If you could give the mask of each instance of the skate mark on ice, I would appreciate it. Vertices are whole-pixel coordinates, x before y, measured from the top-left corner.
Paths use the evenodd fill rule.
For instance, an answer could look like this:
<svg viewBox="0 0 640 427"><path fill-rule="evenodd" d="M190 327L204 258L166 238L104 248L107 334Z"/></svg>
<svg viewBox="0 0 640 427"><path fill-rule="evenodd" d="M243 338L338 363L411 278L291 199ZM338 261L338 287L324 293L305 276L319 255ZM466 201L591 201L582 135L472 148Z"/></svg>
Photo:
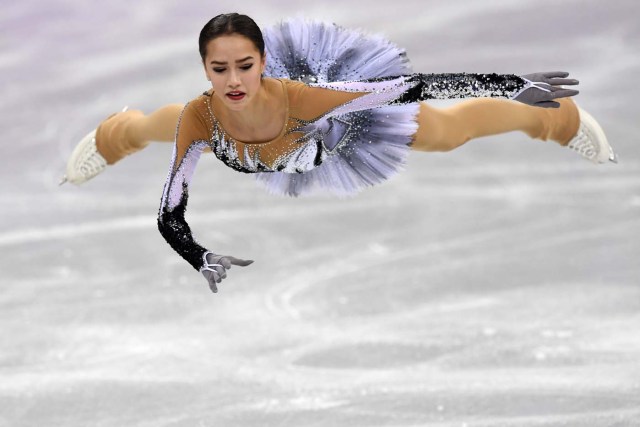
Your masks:
<svg viewBox="0 0 640 427"><path fill-rule="evenodd" d="M427 345L423 344L412 344L397 342L361 342L352 344L337 345L307 353L293 361L293 365L322 368L345 369L392 369L412 365L429 362L462 349L464 345L449 343Z"/></svg>

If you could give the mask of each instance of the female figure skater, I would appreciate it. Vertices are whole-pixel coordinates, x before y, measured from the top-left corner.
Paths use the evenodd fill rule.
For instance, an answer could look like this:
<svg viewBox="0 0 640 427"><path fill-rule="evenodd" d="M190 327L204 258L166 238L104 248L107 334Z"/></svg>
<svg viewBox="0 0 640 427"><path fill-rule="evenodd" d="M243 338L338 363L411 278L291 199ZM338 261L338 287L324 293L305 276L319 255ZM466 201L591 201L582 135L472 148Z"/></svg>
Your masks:
<svg viewBox="0 0 640 427"><path fill-rule="evenodd" d="M110 116L79 143L68 162L65 180L79 185L132 152L140 151L151 141L175 141L172 160L162 196L157 225L161 233L174 250L205 276L213 293L232 265L247 266L253 261L215 254L196 242L184 217L188 195L188 186L202 150L211 149L220 161L240 172L251 173L273 193L300 196L319 187L344 197L389 178L403 166L409 149L424 151L450 151L473 138L519 130L534 138L553 141L573 149L594 163L617 160L599 124L569 98L579 92L561 86L579 84L565 72L536 73L522 76L490 74L412 74L405 52L385 39L330 25L300 20L287 21L263 33L250 17L233 13L215 16L203 27L199 39L199 49L206 77L213 87L185 105L167 105L147 116L140 111L125 111ZM429 108L424 99L479 97L445 109Z"/></svg>

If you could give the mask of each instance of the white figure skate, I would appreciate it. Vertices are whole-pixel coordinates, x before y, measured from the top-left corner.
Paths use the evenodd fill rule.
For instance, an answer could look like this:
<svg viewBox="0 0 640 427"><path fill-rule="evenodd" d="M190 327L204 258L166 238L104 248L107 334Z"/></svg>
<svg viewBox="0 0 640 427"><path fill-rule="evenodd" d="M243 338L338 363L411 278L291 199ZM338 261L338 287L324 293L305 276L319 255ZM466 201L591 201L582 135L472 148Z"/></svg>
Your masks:
<svg viewBox="0 0 640 427"><path fill-rule="evenodd" d="M66 169L66 173L61 180L59 185L69 182L79 185L94 177L103 171L107 167L107 162L101 154L97 150L95 137L97 129L94 129L85 136L78 144L73 151L67 163ZM121 112L125 111L129 108L125 106Z"/></svg>
<svg viewBox="0 0 640 427"><path fill-rule="evenodd" d="M617 156L608 142L603 130L596 120L588 113L584 110L578 107L580 118L580 125L577 133L567 146L576 151L581 155L592 162L598 164L609 161L617 163Z"/></svg>

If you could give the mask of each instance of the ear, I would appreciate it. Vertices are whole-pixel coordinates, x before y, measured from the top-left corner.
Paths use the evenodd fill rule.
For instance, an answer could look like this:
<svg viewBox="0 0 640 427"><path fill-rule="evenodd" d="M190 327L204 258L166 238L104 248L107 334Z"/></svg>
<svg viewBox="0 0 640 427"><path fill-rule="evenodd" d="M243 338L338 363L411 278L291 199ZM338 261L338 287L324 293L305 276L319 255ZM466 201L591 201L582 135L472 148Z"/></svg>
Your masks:
<svg viewBox="0 0 640 427"><path fill-rule="evenodd" d="M265 52L262 57L260 62L261 64L261 73L265 73L264 72L266 65L266 56L267 56L266 52Z"/></svg>
<svg viewBox="0 0 640 427"><path fill-rule="evenodd" d="M210 78L207 72L207 68L204 62L201 64L203 65L203 69L205 76L205 77L209 82L210 80Z"/></svg>

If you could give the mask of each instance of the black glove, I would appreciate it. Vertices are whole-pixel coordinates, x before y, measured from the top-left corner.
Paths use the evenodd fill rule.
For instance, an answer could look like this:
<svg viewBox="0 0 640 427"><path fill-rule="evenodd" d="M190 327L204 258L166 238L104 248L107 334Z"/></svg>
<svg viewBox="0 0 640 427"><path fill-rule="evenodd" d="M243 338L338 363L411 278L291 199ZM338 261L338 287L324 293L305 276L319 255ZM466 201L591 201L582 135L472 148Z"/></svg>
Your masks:
<svg viewBox="0 0 640 427"><path fill-rule="evenodd" d="M580 82L575 79L567 79L568 72L557 71L553 72L547 72L535 73L519 76L530 81L531 85L512 99L530 105L540 107L549 107L556 108L560 107L560 103L552 101L553 99L577 95L579 91L571 89L567 89L557 86L564 85L576 85Z"/></svg>
<svg viewBox="0 0 640 427"><path fill-rule="evenodd" d="M217 292L217 283L220 283L223 279L227 277L226 270L231 268L231 265L247 266L254 262L251 260L244 260L236 258L232 256L224 256L215 254L211 252L206 252L203 256L204 266L199 270L208 281L210 289L215 293Z"/></svg>

